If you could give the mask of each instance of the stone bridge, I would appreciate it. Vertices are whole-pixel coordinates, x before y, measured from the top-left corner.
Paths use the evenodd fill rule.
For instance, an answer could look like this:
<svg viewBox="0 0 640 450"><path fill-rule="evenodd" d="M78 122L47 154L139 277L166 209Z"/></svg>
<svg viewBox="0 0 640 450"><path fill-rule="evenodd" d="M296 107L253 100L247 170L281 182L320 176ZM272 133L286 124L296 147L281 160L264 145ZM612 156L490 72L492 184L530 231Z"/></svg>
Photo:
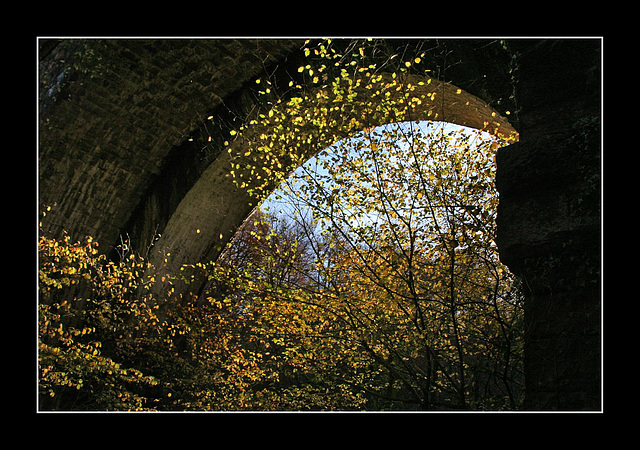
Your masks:
<svg viewBox="0 0 640 450"><path fill-rule="evenodd" d="M152 247L150 261L160 263L168 252L170 267L214 259L256 205L226 177L230 168L222 145L230 133L254 113L256 78L292 79L303 59L301 39L39 39L39 205L56 205L48 215L42 232L57 238L65 231L76 241L91 234L105 252L111 252L126 235L140 253ZM526 409L536 410L600 410L601 406L601 194L600 182L601 39L530 40L440 39L386 39L378 43L383 52L422 53L444 101L423 107L414 119L431 119L435 110L441 120L479 128L489 123L494 132L519 134L519 141L497 151L497 186L499 191L498 240L500 258L526 284L525 341ZM348 47L351 41L343 40L336 44ZM322 149L309 148L308 156Z"/></svg>

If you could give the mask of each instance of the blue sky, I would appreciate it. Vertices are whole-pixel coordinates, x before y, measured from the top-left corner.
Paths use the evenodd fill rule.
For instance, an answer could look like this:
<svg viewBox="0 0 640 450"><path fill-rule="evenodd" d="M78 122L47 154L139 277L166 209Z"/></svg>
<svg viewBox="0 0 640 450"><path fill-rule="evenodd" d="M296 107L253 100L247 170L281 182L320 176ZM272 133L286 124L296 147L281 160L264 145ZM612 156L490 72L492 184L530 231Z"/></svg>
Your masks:
<svg viewBox="0 0 640 450"><path fill-rule="evenodd" d="M285 192L282 188L278 188L261 204L260 209L266 212L274 214L278 216L289 216L293 214L293 209L290 203ZM454 124L443 122L405 122L398 125L407 129L411 126L419 126L421 130L425 132L429 129L437 129L442 128L445 133L461 130L470 133L476 132L476 130ZM318 153L317 157L312 157L294 173L300 175L306 170L317 173L319 175L328 177L328 173L318 162L318 158L325 158L330 155L334 147L333 146ZM283 200L278 198L283 196Z"/></svg>

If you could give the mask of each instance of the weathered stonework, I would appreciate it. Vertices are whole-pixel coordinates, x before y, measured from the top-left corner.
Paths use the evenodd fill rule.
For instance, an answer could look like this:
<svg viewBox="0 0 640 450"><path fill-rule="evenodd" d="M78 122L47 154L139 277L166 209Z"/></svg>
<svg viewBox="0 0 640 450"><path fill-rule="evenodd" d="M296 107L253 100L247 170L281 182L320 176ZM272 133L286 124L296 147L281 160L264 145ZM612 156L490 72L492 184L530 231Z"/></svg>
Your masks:
<svg viewBox="0 0 640 450"><path fill-rule="evenodd" d="M301 57L301 40L227 39L120 39L76 41L40 42L39 200L42 205L58 204L47 216L43 232L58 238L64 230L75 240L91 234L108 253L126 233L138 251L145 252L158 232L163 236L153 248L157 261L170 251L172 265L215 258L218 250L251 211L250 200L225 178L225 162L221 144L228 132L252 112L254 79L267 73L295 74ZM451 104L444 118L459 123L481 117L482 111L495 112L504 125L509 110L511 125L520 133L520 141L497 152L499 193L498 242L501 258L526 284L526 407L530 409L600 409L600 128L600 40L583 40L425 40L387 41L390 47L402 45L413 51L426 51L433 78L464 90L476 112Z"/></svg>
<svg viewBox="0 0 640 450"><path fill-rule="evenodd" d="M599 410L601 406L601 247L600 163L601 149L600 116L600 47L598 41L577 40L573 41L517 42L519 71L517 94L521 106L519 142L499 150L497 157L497 186L500 196L498 215L498 244L501 259L522 279L527 297L525 305L525 340L526 408L536 410Z"/></svg>
<svg viewBox="0 0 640 450"><path fill-rule="evenodd" d="M222 105L253 76L301 44L297 41L215 40L158 40L129 39L115 40L64 41L43 56L40 66L42 84L40 94L39 190L41 204L57 204L56 211L46 223L44 231L57 235L63 229L77 239L90 234L105 246L114 245L151 182L162 173L171 149L181 144L202 122L209 112Z"/></svg>

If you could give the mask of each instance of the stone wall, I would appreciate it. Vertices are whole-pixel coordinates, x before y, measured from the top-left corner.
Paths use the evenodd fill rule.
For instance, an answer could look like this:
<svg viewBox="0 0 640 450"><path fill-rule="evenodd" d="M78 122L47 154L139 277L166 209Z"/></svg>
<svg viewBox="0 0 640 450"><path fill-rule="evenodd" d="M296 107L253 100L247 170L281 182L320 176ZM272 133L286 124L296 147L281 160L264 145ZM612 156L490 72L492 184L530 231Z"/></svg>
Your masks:
<svg viewBox="0 0 640 450"><path fill-rule="evenodd" d="M517 54L518 70L517 95L520 107L520 141L499 150L497 157L497 186L500 197L498 213L498 246L501 259L522 281L527 297L525 305L525 346L526 408L537 410L598 410L601 406L601 293L600 278L601 248L600 160L601 154L600 112L600 42L596 40L564 40L558 41L512 42L512 51Z"/></svg>
<svg viewBox="0 0 640 450"><path fill-rule="evenodd" d="M209 112L224 105L242 85L302 43L290 40L266 40L110 39L81 41L65 40L54 46L41 46L40 77L39 185L40 204L57 204L55 211L45 223L45 232L58 236L63 229L76 240L90 234L105 246L113 246L151 185L167 165L167 157L172 149L185 141L200 125Z"/></svg>
<svg viewBox="0 0 640 450"><path fill-rule="evenodd" d="M251 209L247 200L222 180L219 142L251 108L250 87L256 77L279 70L294 73L302 40L194 39L120 39L112 40L68 40L40 43L39 204L58 204L47 216L43 231L56 238L66 231L75 241L91 234L108 253L123 234L129 234L140 251L146 249L157 232L177 250L176 259L210 257L221 232L238 226ZM500 194L498 232L500 257L523 281L526 291L526 373L527 409L598 409L600 405L600 66L600 40L428 40L389 41L388 46L428 52L433 77L456 85L502 115L510 111L510 121L520 134L520 142L498 152L497 186ZM189 225L203 216L208 228L200 233L189 233ZM245 211L237 217L229 213L231 207Z"/></svg>

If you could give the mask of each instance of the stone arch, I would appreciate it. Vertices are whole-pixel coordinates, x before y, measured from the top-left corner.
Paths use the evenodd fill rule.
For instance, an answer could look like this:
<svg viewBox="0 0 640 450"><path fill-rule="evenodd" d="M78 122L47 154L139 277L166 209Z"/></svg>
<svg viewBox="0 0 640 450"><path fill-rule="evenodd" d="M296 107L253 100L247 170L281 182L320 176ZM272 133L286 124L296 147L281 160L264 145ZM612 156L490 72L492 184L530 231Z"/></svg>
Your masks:
<svg viewBox="0 0 640 450"><path fill-rule="evenodd" d="M480 99L503 116L509 110L520 140L497 153L497 186L501 197L498 212L498 245L501 259L526 283L525 348L526 408L538 410L598 410L602 407L601 364L601 54L602 40L598 37L574 39L430 39L384 40L390 47L429 52L435 79L448 82ZM303 41L294 39L39 39L38 200L41 206L57 203L44 222L43 232L57 238L65 231L75 240L91 234L106 252L117 244L118 236L128 231L139 238L153 234L156 222L167 241L172 235L170 221L179 222L179 206L198 183L207 184L202 176L219 154L214 144L204 147L189 139L204 133L203 125L211 114L218 118L214 140L228 132L238 111L248 104L246 88L258 76L278 68L295 72ZM212 251L213 241L202 245L202 256Z"/></svg>
<svg viewBox="0 0 640 450"><path fill-rule="evenodd" d="M215 260L227 242L256 207L256 199L247 194L246 190L238 188L229 174L231 170L230 154L242 155L252 145L250 136L244 136L231 144L227 152L223 152L209 165L184 197L169 220L162 236L156 243L151 262L156 266L164 265L169 271L177 271L182 264L193 264ZM482 100L450 83L409 75L399 86L401 90L393 92L395 96L401 97L410 90L412 96L427 99L412 109L410 120L418 121L436 120L488 131L489 133L516 140L518 134L508 120ZM302 147L298 166L326 147L319 148L315 140ZM252 130L253 135L272 132L267 126ZM374 120L367 123L367 127L376 127L389 122L378 122ZM359 96L371 96L371 92L366 89L359 89ZM314 97L322 89L312 89L306 93ZM391 74L384 74L381 78L391 80ZM359 127L349 131L353 134L363 129ZM172 257L164 262L168 253ZM277 186L271 185L268 189L272 190ZM190 288L197 289L197 285Z"/></svg>
<svg viewBox="0 0 640 450"><path fill-rule="evenodd" d="M221 150L227 131L252 110L254 102L251 91L254 79L277 70L287 75L295 73L302 56L303 39L164 39L42 40L39 67L40 76L39 161L39 199L41 205L57 204L44 223L44 232L59 237L63 230L75 240L91 234L106 252L117 245L121 235L129 234L141 251L148 247L154 233L160 233L183 197ZM490 47L485 40L467 41L409 40L388 40L392 49L423 48L432 52L433 72L440 75L446 54L451 66L451 79L458 86L502 113L511 107L507 104L509 75L503 67L499 70L467 48L483 48L507 63L509 59L496 41ZM456 48L458 60L473 56L473 73L457 76L460 67L449 48ZM498 80L492 85L486 82L490 69ZM215 117L213 126L207 126L206 117Z"/></svg>
<svg viewBox="0 0 640 450"><path fill-rule="evenodd" d="M184 178L186 173L175 173L176 155L190 135L196 133L204 118L215 111L231 122L234 116L226 111L237 109L238 93L249 79L300 46L300 40L200 39L43 39L40 43L39 64L39 200L41 205L57 205L48 216L43 232L59 237L64 229L74 240L92 234L106 252L117 244L119 236L127 231L127 226L154 184L173 171L174 178ZM193 151L195 163L185 167L183 158L179 169L196 170L213 157L203 160L201 152ZM167 194L181 197L180 189L171 188L176 192ZM160 215L169 214L170 208L161 208Z"/></svg>

